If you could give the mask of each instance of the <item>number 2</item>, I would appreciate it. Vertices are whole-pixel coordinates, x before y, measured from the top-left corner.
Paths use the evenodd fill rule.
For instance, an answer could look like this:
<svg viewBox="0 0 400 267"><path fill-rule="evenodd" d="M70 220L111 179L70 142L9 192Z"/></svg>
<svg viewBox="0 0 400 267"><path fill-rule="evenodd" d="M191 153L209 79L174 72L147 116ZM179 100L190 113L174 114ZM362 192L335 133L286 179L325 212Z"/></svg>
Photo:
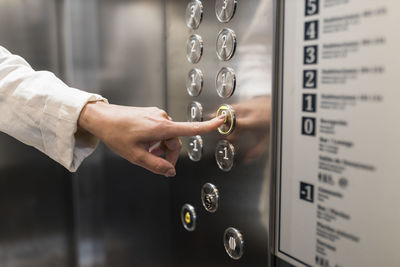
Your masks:
<svg viewBox="0 0 400 267"><path fill-rule="evenodd" d="M191 42L191 53L195 53L196 52L195 45L196 47L196 42L197 41L193 40Z"/></svg>
<svg viewBox="0 0 400 267"><path fill-rule="evenodd" d="M317 71L315 70L305 70L303 73L303 87L306 88L312 88L310 89L316 88L317 80Z"/></svg>

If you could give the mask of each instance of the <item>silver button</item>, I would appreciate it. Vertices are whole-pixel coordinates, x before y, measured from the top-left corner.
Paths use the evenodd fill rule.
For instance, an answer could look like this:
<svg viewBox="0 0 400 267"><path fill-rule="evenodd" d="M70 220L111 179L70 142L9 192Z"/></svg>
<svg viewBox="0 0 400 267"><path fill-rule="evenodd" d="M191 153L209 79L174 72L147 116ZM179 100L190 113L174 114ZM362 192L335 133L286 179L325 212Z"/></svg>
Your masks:
<svg viewBox="0 0 400 267"><path fill-rule="evenodd" d="M227 253L231 258L237 260L241 258L243 254L244 250L244 242L243 235L236 229L231 227L227 229L226 229L224 233L224 246Z"/></svg>
<svg viewBox="0 0 400 267"><path fill-rule="evenodd" d="M202 203L205 209L210 212L213 213L217 211L218 207L219 198L219 194L218 190L216 186L210 183L206 183L202 188L201 195Z"/></svg>
<svg viewBox="0 0 400 267"><path fill-rule="evenodd" d="M234 93L236 86L236 75L233 69L225 67L223 67L219 72L217 75L216 80L216 89L219 96L223 98L229 98Z"/></svg>
<svg viewBox="0 0 400 267"><path fill-rule="evenodd" d="M188 40L187 43L187 57L188 61L194 64L198 63L200 60L202 56L203 52L203 41L200 35L191 35Z"/></svg>
<svg viewBox="0 0 400 267"><path fill-rule="evenodd" d="M197 69L191 69L187 75L186 84L187 91L189 95L194 97L200 95L201 92L203 87L203 75L201 70Z"/></svg>
<svg viewBox="0 0 400 267"><path fill-rule="evenodd" d="M187 111L187 117L189 122L201 122L203 119L203 110L202 106L199 102L195 101L193 101L193 102L189 104Z"/></svg>
<svg viewBox="0 0 400 267"><path fill-rule="evenodd" d="M222 171L226 171L227 172L231 170L233 166L234 162L235 150L233 145L226 140L222 140L218 142L215 153L216 161L218 166Z"/></svg>
<svg viewBox="0 0 400 267"><path fill-rule="evenodd" d="M195 208L189 204L184 204L181 210L181 220L184 227L187 231L194 231L196 227L196 221L197 217L196 215Z"/></svg>
<svg viewBox="0 0 400 267"><path fill-rule="evenodd" d="M199 26L202 20L203 14L203 6L201 2L202 1L191 1L187 6L186 13L185 18L186 16L186 23L189 28L193 29L197 29Z"/></svg>
<svg viewBox="0 0 400 267"><path fill-rule="evenodd" d="M230 21L233 17L235 13L237 5L237 0L216 0L215 7L215 9L216 15L219 21L225 23Z"/></svg>
<svg viewBox="0 0 400 267"><path fill-rule="evenodd" d="M196 162L200 161L202 157L203 145L203 141L201 137L202 136L192 136L194 137L190 137L188 145L188 155L191 160Z"/></svg>
<svg viewBox="0 0 400 267"><path fill-rule="evenodd" d="M233 30L225 28L220 32L218 36L216 45L217 55L220 60L226 61L231 59L235 53L237 41L236 39L236 35Z"/></svg>
<svg viewBox="0 0 400 267"><path fill-rule="evenodd" d="M223 135L228 135L232 133L235 127L236 123L236 117L235 113L233 109L230 105L226 104L222 104L219 108L216 113L216 116L219 117L220 115L224 115L225 117L224 123L219 127L218 128L218 132Z"/></svg>

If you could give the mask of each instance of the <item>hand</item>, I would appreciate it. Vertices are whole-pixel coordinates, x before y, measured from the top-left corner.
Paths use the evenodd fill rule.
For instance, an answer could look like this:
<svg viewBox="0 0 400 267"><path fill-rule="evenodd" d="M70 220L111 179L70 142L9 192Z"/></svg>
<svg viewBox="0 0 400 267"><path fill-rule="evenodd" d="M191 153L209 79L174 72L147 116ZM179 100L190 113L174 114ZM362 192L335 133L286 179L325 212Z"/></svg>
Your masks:
<svg viewBox="0 0 400 267"><path fill-rule="evenodd" d="M223 116L209 121L192 123L186 122L173 122L166 112L155 107L147 108L130 107L107 104L103 102L93 102L86 105L82 111L78 123L79 127L87 131L100 139L114 152L134 164L145 168L155 173L171 177L176 175L175 166L178 159L182 144L178 137L181 136L193 136L212 131L219 127L225 121ZM165 154L165 159L159 156Z"/></svg>

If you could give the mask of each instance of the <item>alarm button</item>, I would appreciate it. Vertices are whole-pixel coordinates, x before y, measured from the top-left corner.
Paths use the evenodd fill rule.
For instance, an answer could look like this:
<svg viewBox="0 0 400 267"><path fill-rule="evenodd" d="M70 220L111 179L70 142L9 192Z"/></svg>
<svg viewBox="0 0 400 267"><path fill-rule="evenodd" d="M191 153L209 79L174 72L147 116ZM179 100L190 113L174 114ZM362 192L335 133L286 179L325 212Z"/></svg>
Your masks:
<svg viewBox="0 0 400 267"><path fill-rule="evenodd" d="M225 115L225 119L223 124L218 128L219 133L223 134L224 135L228 135L232 133L235 127L236 122L236 118L235 113L233 109L230 105L226 104L222 104L217 111L216 116L218 117L221 115Z"/></svg>
<svg viewBox="0 0 400 267"><path fill-rule="evenodd" d="M207 211L212 213L216 212L218 208L219 196L219 192L216 186L210 183L206 183L202 188L201 193L202 204Z"/></svg>
<svg viewBox="0 0 400 267"><path fill-rule="evenodd" d="M196 220L197 218L196 213L194 207L189 204L184 204L181 210L181 220L184 227L187 231L194 231L196 227Z"/></svg>

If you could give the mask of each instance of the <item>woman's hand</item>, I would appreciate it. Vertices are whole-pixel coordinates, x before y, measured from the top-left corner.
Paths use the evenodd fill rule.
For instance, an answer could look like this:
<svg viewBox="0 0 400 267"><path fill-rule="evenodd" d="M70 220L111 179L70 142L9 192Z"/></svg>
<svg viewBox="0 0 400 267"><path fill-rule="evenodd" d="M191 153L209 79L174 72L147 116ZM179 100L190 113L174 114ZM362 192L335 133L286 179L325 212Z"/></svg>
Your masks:
<svg viewBox="0 0 400 267"><path fill-rule="evenodd" d="M166 112L158 108L153 107L149 108L143 108L122 106L107 104L103 102L88 103L82 111L78 123L79 127L87 131L100 139L113 151L122 157L134 164L145 168L155 173L171 177L176 175L175 167L182 145L179 136L193 136L212 131L219 127L225 121L223 116L209 121L192 123L186 122L173 122ZM165 159L159 156L165 154Z"/></svg>

